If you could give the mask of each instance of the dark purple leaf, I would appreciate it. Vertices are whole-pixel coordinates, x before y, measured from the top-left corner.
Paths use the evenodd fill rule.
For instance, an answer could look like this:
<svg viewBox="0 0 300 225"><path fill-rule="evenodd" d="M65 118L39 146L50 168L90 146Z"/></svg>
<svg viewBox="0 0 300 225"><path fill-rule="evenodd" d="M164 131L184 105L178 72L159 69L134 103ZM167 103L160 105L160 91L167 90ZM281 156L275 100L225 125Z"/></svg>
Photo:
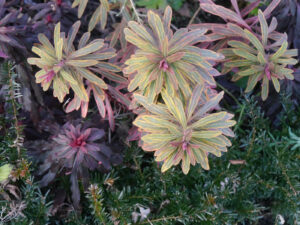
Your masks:
<svg viewBox="0 0 300 225"><path fill-rule="evenodd" d="M256 0L258 1L255 1L250 4L241 11L241 16L244 17L246 16L259 5L261 1L260 0Z"/></svg>
<svg viewBox="0 0 300 225"><path fill-rule="evenodd" d="M54 181L52 180L56 177L56 173L57 171L52 172L50 169L47 174L43 176L42 180L40 182L40 186L43 187L47 186L51 181Z"/></svg>
<svg viewBox="0 0 300 225"><path fill-rule="evenodd" d="M101 139L105 134L104 130L103 129L91 128L91 132L90 135L87 140L90 142L91 142Z"/></svg>
<svg viewBox="0 0 300 225"><path fill-rule="evenodd" d="M73 171L75 172L72 172L70 180L71 180L71 184L72 198L73 203L75 208L77 209L79 208L80 196L80 192L78 182L77 172Z"/></svg>

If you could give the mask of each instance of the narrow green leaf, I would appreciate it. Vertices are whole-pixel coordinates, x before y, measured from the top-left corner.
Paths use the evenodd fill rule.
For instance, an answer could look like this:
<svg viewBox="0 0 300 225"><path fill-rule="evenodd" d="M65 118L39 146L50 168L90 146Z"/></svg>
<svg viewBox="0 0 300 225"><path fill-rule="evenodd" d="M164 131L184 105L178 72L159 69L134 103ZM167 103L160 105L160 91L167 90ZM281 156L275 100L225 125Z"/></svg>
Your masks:
<svg viewBox="0 0 300 225"><path fill-rule="evenodd" d="M68 52L72 49L73 43L78 32L79 28L81 24L81 22L80 21L76 21L78 22L74 23L69 31L67 41L67 50Z"/></svg>
<svg viewBox="0 0 300 225"><path fill-rule="evenodd" d="M272 81L275 89L279 94L280 90L280 84L277 78L272 76Z"/></svg>
<svg viewBox="0 0 300 225"><path fill-rule="evenodd" d="M141 140L145 142L152 143L150 144L154 143L167 142L174 140L176 137L174 135L166 133L162 134L164 133L150 133L152 134L147 134L143 136L142 136Z"/></svg>
<svg viewBox="0 0 300 225"><path fill-rule="evenodd" d="M272 55L270 59L272 60L270 61L274 61L276 60L284 54L287 49L288 45L287 41L284 41L281 47Z"/></svg>
<svg viewBox="0 0 300 225"><path fill-rule="evenodd" d="M222 92L221 92L217 95L212 98L208 101L197 111L193 117L194 118L202 117L204 115L209 111L217 106L222 98L223 98L224 94L223 90Z"/></svg>
<svg viewBox="0 0 300 225"><path fill-rule="evenodd" d="M77 81L73 78L71 74L62 69L63 70L60 70L59 74L60 72L60 74L63 78L64 79L69 82L75 85L77 85Z"/></svg>
<svg viewBox="0 0 300 225"><path fill-rule="evenodd" d="M69 60L65 62L67 63L66 64L70 66L79 67L87 67L96 65L99 62L96 60Z"/></svg>
<svg viewBox="0 0 300 225"><path fill-rule="evenodd" d="M38 39L44 46L45 47L51 52L53 51L54 53L54 48L52 44L51 44L49 40L43 33L39 33L38 35Z"/></svg>
<svg viewBox="0 0 300 225"><path fill-rule="evenodd" d="M238 72L237 75L242 76L249 76L255 74L253 73L257 73L257 71L255 71L251 66L251 68Z"/></svg>
<svg viewBox="0 0 300 225"><path fill-rule="evenodd" d="M88 0L80 0L79 6L78 9L78 18L82 18L81 17L83 14L85 10L86 6L88 2Z"/></svg>
<svg viewBox="0 0 300 225"><path fill-rule="evenodd" d="M176 154L175 154L176 152L174 151L164 162L162 166L161 171L163 173L172 167L174 158Z"/></svg>
<svg viewBox="0 0 300 225"><path fill-rule="evenodd" d="M269 91L269 81L266 75L265 75L263 79L262 88L262 94L261 92L262 100L265 101L267 99Z"/></svg>
<svg viewBox="0 0 300 225"><path fill-rule="evenodd" d="M201 37L202 35L206 33L207 29L196 29L189 32L187 32L187 30L182 29L184 30L179 29L174 35L170 42L169 54L173 54L180 50L186 46L190 44L194 44L196 43L192 43L200 36ZM176 34L178 34L177 36L176 38Z"/></svg>
<svg viewBox="0 0 300 225"><path fill-rule="evenodd" d="M160 116L164 118L172 118L168 111L167 112L167 108L163 106L159 106L151 103L147 101L147 98L139 94L135 93L134 96L138 103L144 106L148 111L152 113Z"/></svg>
<svg viewBox="0 0 300 225"><path fill-rule="evenodd" d="M151 36L143 25L141 25L134 21L130 21L129 20L128 25L136 34L137 35L138 35L145 40L151 42L149 43L155 44L155 42L152 36Z"/></svg>
<svg viewBox="0 0 300 225"><path fill-rule="evenodd" d="M195 110L198 105L200 99L202 95L202 93L204 86L203 84L198 84L194 89L191 97L189 101L187 115L188 118L192 118L191 117Z"/></svg>
<svg viewBox="0 0 300 225"><path fill-rule="evenodd" d="M87 102L89 101L89 98L84 86L83 82L76 77L74 77L74 73L72 73L74 79L76 80L77 84L70 83L71 88L72 88L75 93L82 101Z"/></svg>
<svg viewBox="0 0 300 225"><path fill-rule="evenodd" d="M149 42L141 38L132 31L130 29L126 28L125 27L124 32L126 40L139 48L143 50L148 51L154 53L159 53L159 52L158 48L153 45Z"/></svg>
<svg viewBox="0 0 300 225"><path fill-rule="evenodd" d="M184 128L186 125L186 115L185 115L183 106L180 100L178 98L176 102L176 98L174 99L164 90L162 93L162 97L168 109L173 115L180 123Z"/></svg>
<svg viewBox="0 0 300 225"><path fill-rule="evenodd" d="M190 169L190 160L188 155L186 151L185 150L184 155L182 159L182 170L185 175L188 174L188 173Z"/></svg>
<svg viewBox="0 0 300 225"><path fill-rule="evenodd" d="M101 78L97 76L93 73L87 69L82 68L78 67L76 67L76 69L81 75L82 76L89 81L100 87L104 89L107 89L107 85L106 84Z"/></svg>
<svg viewBox="0 0 300 225"><path fill-rule="evenodd" d="M78 49L80 49L84 47L88 41L90 37L90 32L85 32L87 33L84 33L80 39L78 46Z"/></svg>
<svg viewBox="0 0 300 225"><path fill-rule="evenodd" d="M195 131L192 133L192 137L197 139L201 139L212 138L216 137L222 134L222 132L221 131L211 130L205 130L201 131Z"/></svg>
<svg viewBox="0 0 300 225"><path fill-rule="evenodd" d="M164 28L166 32L170 30L171 21L172 19L172 10L170 6L167 6L164 12L163 20Z"/></svg>
<svg viewBox="0 0 300 225"><path fill-rule="evenodd" d="M114 72L120 72L121 70L122 69L118 66L111 63L103 62L97 62L99 63L95 66L98 68Z"/></svg>
<svg viewBox="0 0 300 225"><path fill-rule="evenodd" d="M100 18L101 29L104 30L107 23L107 15L108 11L104 5L102 4L101 3L100 9L101 13L100 14L101 18L100 16L101 20Z"/></svg>
<svg viewBox="0 0 300 225"><path fill-rule="evenodd" d="M226 112L217 112L219 113L214 113L204 117L197 121L192 124L191 127L196 128L205 128L206 126L207 125L214 122L222 120L226 115Z"/></svg>
<svg viewBox="0 0 300 225"><path fill-rule="evenodd" d="M274 61L281 64L294 65L296 65L298 62L298 60L293 58L286 59L284 58L277 58L279 59L275 59Z"/></svg>
<svg viewBox="0 0 300 225"><path fill-rule="evenodd" d="M256 56L244 50L238 49L233 49L232 51L237 55L241 57L251 61L254 62L258 62L258 60Z"/></svg>
<svg viewBox="0 0 300 225"><path fill-rule="evenodd" d="M175 147L171 147L167 146L169 147L164 147L161 149L155 152L155 158L156 156L155 161L158 161L156 162L164 161L166 159L176 150Z"/></svg>
<svg viewBox="0 0 300 225"><path fill-rule="evenodd" d="M138 116L133 123L133 124L142 129L149 132L153 132L154 130L159 131L164 131L165 134L166 130L167 129L171 132L176 133L181 132L177 129L179 128L174 124L165 119L159 118L158 116L142 115L140 116Z"/></svg>
<svg viewBox="0 0 300 225"><path fill-rule="evenodd" d="M213 129L226 128L234 126L237 123L233 120L227 120L225 121L219 121L211 123L206 125L205 128L209 129Z"/></svg>
<svg viewBox="0 0 300 225"><path fill-rule="evenodd" d="M259 18L261 28L262 40L263 45L266 46L267 44L269 30L268 32L268 25L264 15L260 9L259 8L258 15L258 20Z"/></svg>
<svg viewBox="0 0 300 225"><path fill-rule="evenodd" d="M48 63L55 64L57 63L56 58L52 57L53 56L48 55L46 51L42 51L42 50L34 46L32 48L32 52L33 52L41 57L43 61L46 61Z"/></svg>
<svg viewBox="0 0 300 225"><path fill-rule="evenodd" d="M247 87L245 91L247 93L253 90L257 83L259 78L261 75L261 73L256 73L258 74L255 74L251 76L249 76L247 84Z"/></svg>
<svg viewBox="0 0 300 225"><path fill-rule="evenodd" d="M234 67L238 67L247 66L253 65L253 62L249 60L231 60L229 61L224 63L225 68L226 67L230 67L230 68Z"/></svg>
<svg viewBox="0 0 300 225"><path fill-rule="evenodd" d="M206 154L203 150L199 149L195 149L193 148L192 150L194 154L196 161L201 164L202 168L206 170L209 170L209 166L208 159Z"/></svg>
<svg viewBox="0 0 300 225"><path fill-rule="evenodd" d="M148 17L148 22L150 26L158 38L161 47L163 44L163 42L165 38L165 32L163 24L159 16L150 10L147 15Z"/></svg>
<svg viewBox="0 0 300 225"><path fill-rule="evenodd" d="M57 23L54 30L54 39L55 53L58 60L59 61L60 61L62 57L63 41L61 37L60 36L60 23Z"/></svg>
<svg viewBox="0 0 300 225"><path fill-rule="evenodd" d="M146 77L145 75L137 73L135 76L130 82L128 86L128 91L131 92L135 90L136 88L140 86L143 81L145 81Z"/></svg>
<svg viewBox="0 0 300 225"><path fill-rule="evenodd" d="M262 65L266 64L266 60L262 53L260 52L259 51L257 58L261 65L262 63Z"/></svg>
<svg viewBox="0 0 300 225"><path fill-rule="evenodd" d="M253 33L248 30L245 29L244 31L245 35L256 48L257 50L263 54L264 54L265 51L263 46L259 40Z"/></svg>
<svg viewBox="0 0 300 225"><path fill-rule="evenodd" d="M84 47L70 54L69 58L76 58L90 54L97 51L103 47L104 43L105 42L101 39L99 39L91 42L91 43Z"/></svg>
<svg viewBox="0 0 300 225"><path fill-rule="evenodd" d="M240 41L236 41L232 40L234 41L228 41L228 45L234 48L241 49L245 50L252 54L256 54L257 51L253 48L247 44Z"/></svg>

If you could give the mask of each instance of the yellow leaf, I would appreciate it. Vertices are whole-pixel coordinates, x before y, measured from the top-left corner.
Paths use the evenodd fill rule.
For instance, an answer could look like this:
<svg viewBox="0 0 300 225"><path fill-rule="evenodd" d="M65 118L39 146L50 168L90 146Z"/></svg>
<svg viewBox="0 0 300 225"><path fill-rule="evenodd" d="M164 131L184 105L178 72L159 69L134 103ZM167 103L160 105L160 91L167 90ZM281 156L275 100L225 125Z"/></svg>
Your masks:
<svg viewBox="0 0 300 225"><path fill-rule="evenodd" d="M6 164L0 167L0 182L2 182L6 180L9 176L12 170L12 166L10 164Z"/></svg>
<svg viewBox="0 0 300 225"><path fill-rule="evenodd" d="M214 113L204 117L199 120L191 125L191 127L196 128L205 128L205 126L211 123L222 120L226 115L226 112L220 112L218 113Z"/></svg>
<svg viewBox="0 0 300 225"><path fill-rule="evenodd" d="M218 136L222 134L222 132L221 131L211 130L204 130L202 131L195 131L192 133L192 137L197 138L204 139L209 138L213 138Z"/></svg>

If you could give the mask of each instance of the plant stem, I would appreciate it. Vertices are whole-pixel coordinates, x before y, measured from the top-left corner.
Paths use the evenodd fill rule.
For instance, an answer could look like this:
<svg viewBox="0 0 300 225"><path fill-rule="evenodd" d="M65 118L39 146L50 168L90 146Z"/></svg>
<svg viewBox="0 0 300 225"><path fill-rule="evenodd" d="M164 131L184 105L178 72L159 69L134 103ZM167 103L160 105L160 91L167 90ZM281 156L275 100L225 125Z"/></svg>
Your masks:
<svg viewBox="0 0 300 225"><path fill-rule="evenodd" d="M17 113L17 108L15 100L15 94L12 74L11 73L12 68L9 65L8 71L9 83L10 95L13 112L14 124L16 132L16 137L15 144L17 149L18 155L18 157L20 157L21 151L19 144L19 140L21 140L20 130L19 125L18 116L17 118L18 111Z"/></svg>
<svg viewBox="0 0 300 225"><path fill-rule="evenodd" d="M244 114L245 106L247 105L243 104L242 107L238 120L236 125L234 129L234 132L239 128L243 114Z"/></svg>
<svg viewBox="0 0 300 225"><path fill-rule="evenodd" d="M137 168L139 172L142 179L144 179L144 177L140 166L137 160L136 159L135 155L133 156L133 160L135 164L135 165Z"/></svg>
<svg viewBox="0 0 300 225"><path fill-rule="evenodd" d="M116 14L116 16L120 16L123 12L125 8L127 1L128 0L123 0L122 6L119 13Z"/></svg>
<svg viewBox="0 0 300 225"><path fill-rule="evenodd" d="M133 0L129 0L133 9L135 15L137 19L138 23L142 23L142 21L139 16L139 13L137 11L134 3Z"/></svg>
<svg viewBox="0 0 300 225"><path fill-rule="evenodd" d="M187 27L189 27L193 22L196 17L200 11L201 9L200 4L198 8L190 20Z"/></svg>
<svg viewBox="0 0 300 225"><path fill-rule="evenodd" d="M236 102L238 106L242 107L242 106L234 95L230 92L223 86L221 84L217 83L218 88L219 87L227 94Z"/></svg>
<svg viewBox="0 0 300 225"><path fill-rule="evenodd" d="M295 196L297 196L297 192L293 186L286 172L286 170L282 163L279 161L279 165L282 171L282 173L286 179L287 182L293 192Z"/></svg>

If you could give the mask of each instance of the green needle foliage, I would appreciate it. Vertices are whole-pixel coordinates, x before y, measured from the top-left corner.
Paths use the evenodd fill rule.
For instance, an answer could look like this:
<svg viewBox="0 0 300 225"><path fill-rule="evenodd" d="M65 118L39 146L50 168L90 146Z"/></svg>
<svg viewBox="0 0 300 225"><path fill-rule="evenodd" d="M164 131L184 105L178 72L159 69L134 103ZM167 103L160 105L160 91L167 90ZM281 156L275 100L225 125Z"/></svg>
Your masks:
<svg viewBox="0 0 300 225"><path fill-rule="evenodd" d="M0 160L1 164L0 169L0 224L24 225L33 224L49 224L50 208L52 203L48 199L48 193L43 193L37 184L30 175L33 168L29 166L27 155L23 145L23 131L22 126L19 125L20 119L18 113L22 106L18 103L18 98L21 97L19 88L20 86L17 82L17 75L14 71L12 64L8 63L3 63L0 68L1 74L1 78L0 82L2 91L6 97L5 108L5 112L0 112Z"/></svg>

